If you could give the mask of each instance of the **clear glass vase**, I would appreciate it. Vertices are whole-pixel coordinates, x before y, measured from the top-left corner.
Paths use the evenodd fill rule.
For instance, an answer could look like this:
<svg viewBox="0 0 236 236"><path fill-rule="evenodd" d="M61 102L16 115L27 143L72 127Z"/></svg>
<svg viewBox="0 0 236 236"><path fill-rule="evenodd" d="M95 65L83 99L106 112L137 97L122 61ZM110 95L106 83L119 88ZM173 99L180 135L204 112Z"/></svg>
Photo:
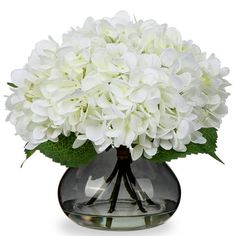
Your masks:
<svg viewBox="0 0 236 236"><path fill-rule="evenodd" d="M88 165L77 168L69 168L64 175L61 180L58 191L59 201L64 213L75 222L80 225L91 228L107 230L133 230L149 228L162 224L173 215L179 205L181 193L180 185L176 177L166 163L158 164L143 158L133 162L128 149L124 147L116 149L111 149L98 155L96 159Z"/></svg>

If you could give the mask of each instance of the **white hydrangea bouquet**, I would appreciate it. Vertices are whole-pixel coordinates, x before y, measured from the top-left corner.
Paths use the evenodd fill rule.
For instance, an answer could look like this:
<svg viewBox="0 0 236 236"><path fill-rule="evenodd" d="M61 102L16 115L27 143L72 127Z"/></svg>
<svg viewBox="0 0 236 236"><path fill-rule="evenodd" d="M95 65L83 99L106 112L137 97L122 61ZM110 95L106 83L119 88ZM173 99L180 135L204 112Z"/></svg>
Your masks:
<svg viewBox="0 0 236 236"><path fill-rule="evenodd" d="M25 150L27 158L38 150L55 161L70 167L76 167L87 163L96 157L96 153L101 153L110 147L117 148L123 145L129 149L133 160L144 157L157 162L164 162L193 153L206 153L220 161L215 153L217 136L217 130L220 125L222 117L227 113L226 99L229 94L224 88L230 84L223 78L229 73L228 68L221 68L221 64L214 54L208 57L191 41L184 41L176 29L165 24L159 25L153 20L136 20L132 21L126 12L119 12L114 17L97 20L88 17L83 26L74 29L63 35L62 44L58 43L51 38L37 43L25 66L12 72L10 85L12 93L7 99L6 106L10 113L7 118L16 128L16 133L21 136L26 143Z"/></svg>

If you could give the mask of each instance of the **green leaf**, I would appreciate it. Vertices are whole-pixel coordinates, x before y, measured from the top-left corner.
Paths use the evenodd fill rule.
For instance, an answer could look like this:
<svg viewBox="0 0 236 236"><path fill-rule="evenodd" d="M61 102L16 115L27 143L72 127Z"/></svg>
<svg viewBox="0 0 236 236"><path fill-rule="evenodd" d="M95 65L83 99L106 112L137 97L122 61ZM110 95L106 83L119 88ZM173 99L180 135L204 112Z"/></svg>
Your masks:
<svg viewBox="0 0 236 236"><path fill-rule="evenodd" d="M203 128L199 130L203 135L206 139L208 141L204 144L200 144L190 143L186 145L187 149L186 152L179 152L172 149L170 150L166 150L162 148L159 148L159 150L157 154L151 159L149 160L160 163L173 160L174 159L187 157L185 156L192 154L204 153L208 154L218 161L224 164L223 162L215 153L217 145L216 146L217 138L217 129L213 128Z"/></svg>
<svg viewBox="0 0 236 236"><path fill-rule="evenodd" d="M38 150L46 156L50 158L55 162L59 163L68 167L76 167L87 164L91 161L96 158L96 154L97 154L91 142L89 141L88 141L80 147L76 149L72 148L73 143L76 137L74 133L71 133L71 135L67 137L63 135L60 135L59 138L58 142L47 141L37 146L34 150Z"/></svg>
<svg viewBox="0 0 236 236"><path fill-rule="evenodd" d="M31 156L33 155L36 150L36 149L31 150L25 149L26 159L27 159Z"/></svg>
<svg viewBox="0 0 236 236"><path fill-rule="evenodd" d="M22 163L20 167L22 168L24 164L28 159L32 154L33 156L33 153L37 150L35 149L31 150L25 149L24 152L25 150L26 158Z"/></svg>
<svg viewBox="0 0 236 236"><path fill-rule="evenodd" d="M8 82L7 81L7 85L8 85L13 88L17 88L17 87L14 83Z"/></svg>

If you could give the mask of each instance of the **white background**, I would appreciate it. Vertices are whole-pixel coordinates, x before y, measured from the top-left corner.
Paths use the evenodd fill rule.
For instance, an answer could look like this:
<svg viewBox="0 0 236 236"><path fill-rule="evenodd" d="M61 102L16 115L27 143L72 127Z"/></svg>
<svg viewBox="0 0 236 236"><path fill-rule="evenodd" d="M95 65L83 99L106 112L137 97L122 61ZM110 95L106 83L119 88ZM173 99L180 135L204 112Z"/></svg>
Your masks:
<svg viewBox="0 0 236 236"><path fill-rule="evenodd" d="M57 200L57 185L66 168L53 163L49 159L37 154L27 161L23 169L19 168L24 157L23 148L24 144L20 137L14 136L14 128L9 123L5 123L4 94L9 94L6 82L10 80L10 71L24 65L35 43L49 35L60 41L61 33L66 32L72 26L82 25L83 21L89 16L96 18L111 16L119 10L126 10L140 19L147 19L152 18L161 23L166 23L179 29L184 39L191 39L205 51L209 53L213 52L222 60L222 65L230 67L231 72L227 79L233 84L236 77L236 17L234 1L224 0L220 1L214 0L178 0L174 1L164 0L160 1L156 0L96 0L69 0L61 1L41 0L37 1L31 0L0 0L0 7L0 145L0 235L5 236L19 235L30 236L54 235L59 236L72 235L136 235L138 232L107 232L91 230L78 226L72 222L62 213ZM138 231L139 235L179 236L220 235L232 236L236 234L235 220L236 204L236 161L235 150L236 92L233 85L229 90L232 94L228 100L229 114L225 118L219 132L218 146L217 154L225 161L226 165L222 165L205 155L191 156L185 159L171 162L170 165L178 177L182 187L182 200L177 212L165 225L148 230Z"/></svg>

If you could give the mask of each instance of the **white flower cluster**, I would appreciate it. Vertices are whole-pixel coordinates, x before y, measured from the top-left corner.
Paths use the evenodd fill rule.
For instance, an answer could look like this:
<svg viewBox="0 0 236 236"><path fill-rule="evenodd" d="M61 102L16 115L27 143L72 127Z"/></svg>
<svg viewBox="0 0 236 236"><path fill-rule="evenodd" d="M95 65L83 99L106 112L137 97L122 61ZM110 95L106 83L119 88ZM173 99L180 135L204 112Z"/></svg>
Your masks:
<svg viewBox="0 0 236 236"><path fill-rule="evenodd" d="M17 87L11 89L13 93L8 97L6 105L10 112L8 119L15 125L17 133L28 143L26 148L31 149L48 140L57 142L59 134L69 135L73 131L77 137L73 145L74 149L80 146L88 140L92 141L97 152L103 152L108 146L119 147L121 144L130 148L133 160L138 159L143 153L145 157L150 158L157 153L159 147L169 150L186 151L186 144L192 142L201 144L207 142L198 129L209 127L219 127L222 117L228 112L225 103L228 94L224 88L230 84L222 78L229 73L228 68L221 68L219 60L213 55L209 57L190 41L183 41L180 34L175 28L169 27L165 24L159 25L153 20L141 21L131 21L129 15L125 12L119 12L112 18L106 18L99 20L88 18L82 28L73 29L63 36L63 41L61 46L52 39L42 41L37 44L24 68L12 72L12 81Z"/></svg>

